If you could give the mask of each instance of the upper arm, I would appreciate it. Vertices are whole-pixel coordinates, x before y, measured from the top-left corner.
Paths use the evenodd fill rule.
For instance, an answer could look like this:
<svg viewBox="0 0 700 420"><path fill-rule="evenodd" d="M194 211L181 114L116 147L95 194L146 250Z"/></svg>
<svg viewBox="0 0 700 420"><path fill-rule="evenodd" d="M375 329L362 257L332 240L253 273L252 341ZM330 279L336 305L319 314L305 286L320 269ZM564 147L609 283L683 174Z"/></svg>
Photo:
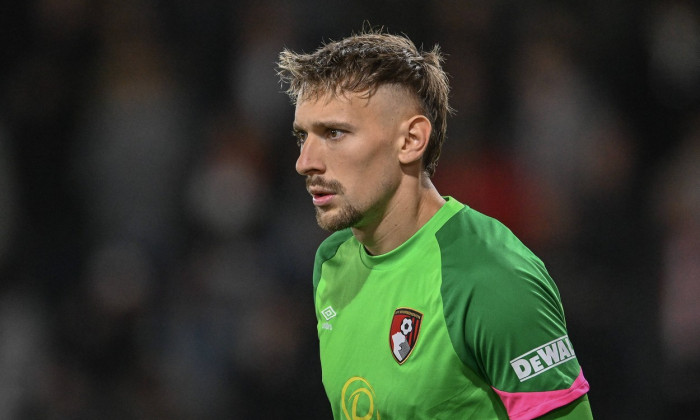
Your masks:
<svg viewBox="0 0 700 420"><path fill-rule="evenodd" d="M473 293L465 333L468 346L472 349L476 363L488 382L499 396L511 418L529 418L564 407L576 408L575 413L580 413L578 399L587 393L589 386L583 375L567 331L564 315L556 288L546 273L523 268L498 270L497 265L490 269L485 281Z"/></svg>

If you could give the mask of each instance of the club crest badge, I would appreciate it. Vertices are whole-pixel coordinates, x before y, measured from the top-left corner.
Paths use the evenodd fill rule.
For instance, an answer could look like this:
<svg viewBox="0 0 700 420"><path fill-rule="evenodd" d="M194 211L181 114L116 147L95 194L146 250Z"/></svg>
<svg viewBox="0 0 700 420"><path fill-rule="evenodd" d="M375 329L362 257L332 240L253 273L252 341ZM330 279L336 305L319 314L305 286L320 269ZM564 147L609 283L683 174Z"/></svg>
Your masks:
<svg viewBox="0 0 700 420"><path fill-rule="evenodd" d="M395 359L399 364L403 364L412 352L415 346L420 329L423 314L415 310L408 308L397 308L392 319L389 337L389 342L390 348Z"/></svg>

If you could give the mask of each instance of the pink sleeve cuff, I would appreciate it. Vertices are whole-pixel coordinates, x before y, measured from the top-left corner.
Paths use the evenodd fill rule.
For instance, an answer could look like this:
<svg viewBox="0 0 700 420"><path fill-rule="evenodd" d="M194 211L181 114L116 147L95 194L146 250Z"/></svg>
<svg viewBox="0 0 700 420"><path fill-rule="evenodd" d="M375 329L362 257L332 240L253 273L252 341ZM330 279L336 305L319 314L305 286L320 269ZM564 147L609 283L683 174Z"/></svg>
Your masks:
<svg viewBox="0 0 700 420"><path fill-rule="evenodd" d="M519 392L511 393L492 388L499 396L505 407L511 420L529 420L543 415L555 409L563 406L586 394L590 388L589 384L584 377L582 371L569 389L561 390L538 392Z"/></svg>

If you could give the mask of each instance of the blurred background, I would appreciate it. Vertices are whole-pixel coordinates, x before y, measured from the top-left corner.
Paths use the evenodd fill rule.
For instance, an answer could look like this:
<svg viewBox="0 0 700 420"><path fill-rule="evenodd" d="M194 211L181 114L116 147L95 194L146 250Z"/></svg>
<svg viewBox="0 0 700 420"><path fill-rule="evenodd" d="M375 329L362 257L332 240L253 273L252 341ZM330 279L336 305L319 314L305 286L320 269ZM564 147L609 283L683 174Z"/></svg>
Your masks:
<svg viewBox="0 0 700 420"><path fill-rule="evenodd" d="M591 387L590 397L596 419L692 418L700 404L700 6L692 0L640 0L534 1L530 0L404 1L34 0L0 4L0 309L0 419L328 419L331 412L321 385L311 290L314 251L326 234L316 226L311 202L293 166L298 152L290 131L294 112L275 75L275 62L282 47L310 53L322 43L360 30L365 22L410 36L418 45L443 47L453 88L451 100L457 111L448 124L448 137L435 179L439 190L503 221L545 261L561 292L572 340Z"/></svg>

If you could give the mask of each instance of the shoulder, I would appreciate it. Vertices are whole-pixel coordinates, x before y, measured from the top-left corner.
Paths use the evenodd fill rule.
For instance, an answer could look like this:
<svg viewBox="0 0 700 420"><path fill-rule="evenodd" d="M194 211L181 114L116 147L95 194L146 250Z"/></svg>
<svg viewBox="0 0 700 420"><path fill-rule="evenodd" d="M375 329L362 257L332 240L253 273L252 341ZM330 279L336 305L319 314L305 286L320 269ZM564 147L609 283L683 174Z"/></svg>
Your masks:
<svg viewBox="0 0 700 420"><path fill-rule="evenodd" d="M488 279L489 283L502 278L520 277L524 273L532 274L538 277L548 277L543 262L523 244L513 232L499 221L466 206L445 223L436 233L436 238L441 250L444 268L455 273L459 273L462 278L468 273L473 282L482 279Z"/></svg>
<svg viewBox="0 0 700 420"><path fill-rule="evenodd" d="M349 229L345 229L332 234L321 243L316 252L314 264L313 280L314 288L316 287L320 279L322 266L327 261L331 260L337 253L342 244L353 238L352 231Z"/></svg>
<svg viewBox="0 0 700 420"><path fill-rule="evenodd" d="M321 243L316 252L316 262L324 262L334 257L341 245L353 237L351 229L345 229L340 231L339 231L332 234Z"/></svg>
<svg viewBox="0 0 700 420"><path fill-rule="evenodd" d="M537 337L536 343L543 343L564 335L564 317L557 288L542 262L506 227L496 220L470 209L466 208L448 221L436 235L441 248L442 268L442 280L441 291L445 316L451 336L456 343L468 342L467 347L458 349L465 362L485 354L495 355L506 349L510 350L504 357L518 356L536 344L522 338L521 333L532 334L533 325L551 324L541 337ZM467 348L478 354L465 354Z"/></svg>
<svg viewBox="0 0 700 420"><path fill-rule="evenodd" d="M471 301L471 310L482 309L490 313L493 307L501 308L504 315L509 314L514 318L520 318L523 311L536 306L546 305L556 312L560 312L560 298L558 290L543 262L512 233L508 228L498 221L469 208L465 208L448 221L436 235L441 248L443 281L442 288L443 296L453 305L462 305L465 300ZM522 307L525 302L532 304L532 307Z"/></svg>

